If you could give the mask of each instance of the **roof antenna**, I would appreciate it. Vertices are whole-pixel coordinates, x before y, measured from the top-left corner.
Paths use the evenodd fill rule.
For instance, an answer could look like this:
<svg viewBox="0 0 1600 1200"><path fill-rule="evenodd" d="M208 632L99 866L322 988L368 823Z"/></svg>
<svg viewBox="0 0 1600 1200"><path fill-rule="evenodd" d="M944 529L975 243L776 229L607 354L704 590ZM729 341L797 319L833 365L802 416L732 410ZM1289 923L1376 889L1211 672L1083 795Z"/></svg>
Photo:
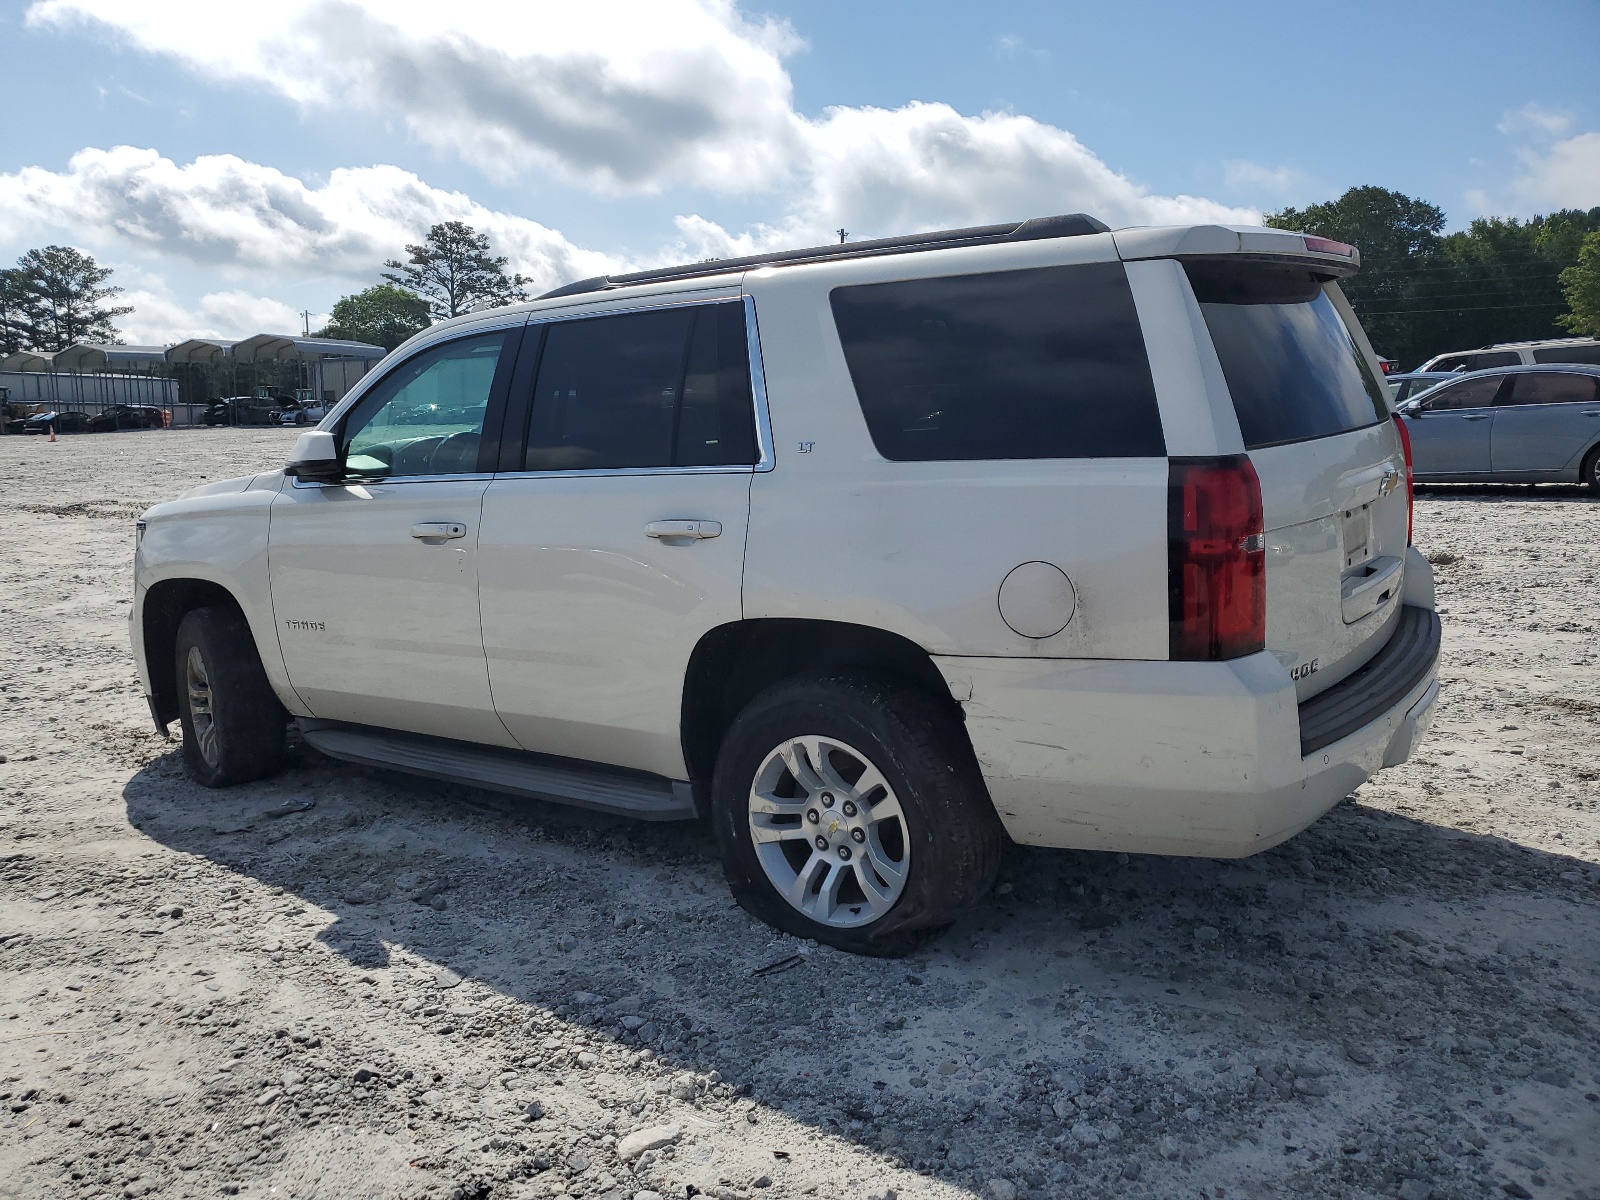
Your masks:
<svg viewBox="0 0 1600 1200"><path fill-rule="evenodd" d="M847 237L847 230L842 227L836 231L839 235L840 244L845 244Z"/></svg>

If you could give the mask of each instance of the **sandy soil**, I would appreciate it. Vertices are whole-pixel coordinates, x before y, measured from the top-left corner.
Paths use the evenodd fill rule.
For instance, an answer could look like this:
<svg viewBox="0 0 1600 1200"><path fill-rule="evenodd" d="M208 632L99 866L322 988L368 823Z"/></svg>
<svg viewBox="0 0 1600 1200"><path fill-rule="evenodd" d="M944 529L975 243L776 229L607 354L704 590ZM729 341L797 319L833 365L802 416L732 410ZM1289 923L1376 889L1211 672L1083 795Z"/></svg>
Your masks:
<svg viewBox="0 0 1600 1200"><path fill-rule="evenodd" d="M134 515L195 483L277 465L293 431L216 431L0 440L0 1067L0 1196L327 1197L721 1196L918 1197L1600 1197L1600 505L1573 489L1436 491L1418 502L1418 541L1437 561L1446 632L1443 709L1423 750L1278 850L1239 863L1016 850L983 907L908 961L863 961L773 935L732 906L705 831L631 824L335 764L302 747L273 783L210 794L184 779L175 746L151 732L126 648ZM274 817L279 805L310 798L310 810Z"/></svg>

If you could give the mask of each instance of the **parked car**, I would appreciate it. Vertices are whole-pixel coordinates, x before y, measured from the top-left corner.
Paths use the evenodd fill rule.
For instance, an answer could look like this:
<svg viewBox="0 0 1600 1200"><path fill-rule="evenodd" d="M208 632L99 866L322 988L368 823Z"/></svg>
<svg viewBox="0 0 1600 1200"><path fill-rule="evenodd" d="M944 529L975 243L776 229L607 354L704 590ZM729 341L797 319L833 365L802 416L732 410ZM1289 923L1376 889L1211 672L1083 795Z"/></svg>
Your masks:
<svg viewBox="0 0 1600 1200"><path fill-rule="evenodd" d="M39 413L22 421L21 432L33 434L48 434L52 428L58 434L91 432L91 419L88 414L76 411Z"/></svg>
<svg viewBox="0 0 1600 1200"><path fill-rule="evenodd" d="M737 901L778 928L861 953L900 954L990 890L1006 839L1039 846L1222 857L1249 855L1290 838L1377 770L1406 760L1433 712L1440 633L1428 563L1412 546L1404 435L1389 414L1376 360L1336 282L1358 266L1353 247L1278 230L1189 227L1118 230L1072 216L657 270L570 285L533 302L442 322L413 338L298 441L286 470L206 485L144 513L135 561L132 647L157 726L181 723L185 763L203 785L230 786L277 771L290 716L311 745L338 758L655 820L709 819Z"/></svg>
<svg viewBox="0 0 1600 1200"><path fill-rule="evenodd" d="M319 423L326 414L326 407L320 402L312 402L295 399L282 402L270 412L271 422L282 425L303 425Z"/></svg>
<svg viewBox="0 0 1600 1200"><path fill-rule="evenodd" d="M166 419L163 410L155 407L117 404L90 418L89 429L93 432L103 432L130 429L159 429L165 427Z"/></svg>
<svg viewBox="0 0 1600 1200"><path fill-rule="evenodd" d="M1442 371L1397 373L1388 375L1384 381L1390 397L1391 408L1397 407L1408 399L1431 387L1454 378L1458 378L1461 372Z"/></svg>
<svg viewBox="0 0 1600 1200"><path fill-rule="evenodd" d="M272 416L280 402L274 399L251 396L240 396L220 399L212 403L201 417L206 426L266 425L275 423Z"/></svg>
<svg viewBox="0 0 1600 1200"><path fill-rule="evenodd" d="M1600 366L1520 366L1465 374L1416 396L1397 410L1411 436L1416 479L1435 481L1582 482L1600 492Z"/></svg>
<svg viewBox="0 0 1600 1200"><path fill-rule="evenodd" d="M1435 356L1418 368L1418 372L1465 370L1474 371L1520 365L1582 364L1600 365L1600 339L1579 337L1495 344L1478 350L1457 352Z"/></svg>

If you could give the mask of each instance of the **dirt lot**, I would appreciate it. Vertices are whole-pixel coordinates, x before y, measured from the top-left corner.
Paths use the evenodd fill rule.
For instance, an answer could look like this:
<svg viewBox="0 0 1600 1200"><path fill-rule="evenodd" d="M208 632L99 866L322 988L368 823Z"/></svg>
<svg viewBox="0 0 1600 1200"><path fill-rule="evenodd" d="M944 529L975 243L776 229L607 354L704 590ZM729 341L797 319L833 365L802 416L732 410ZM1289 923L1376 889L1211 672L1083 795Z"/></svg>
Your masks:
<svg viewBox="0 0 1600 1200"><path fill-rule="evenodd" d="M333 763L302 747L273 783L210 794L184 779L175 746L152 733L126 648L134 517L146 505L200 482L278 465L293 432L219 430L0 440L0 1060L0 1195L22 1197L662 1197L1364 1196L1600 1198L1600 504L1564 488L1435 492L1419 501L1417 541L1436 559L1446 634L1442 711L1418 759L1372 783L1290 844L1242 863L1016 850L984 906L909 960L861 961L774 935L732 907L705 831L610 821Z"/></svg>

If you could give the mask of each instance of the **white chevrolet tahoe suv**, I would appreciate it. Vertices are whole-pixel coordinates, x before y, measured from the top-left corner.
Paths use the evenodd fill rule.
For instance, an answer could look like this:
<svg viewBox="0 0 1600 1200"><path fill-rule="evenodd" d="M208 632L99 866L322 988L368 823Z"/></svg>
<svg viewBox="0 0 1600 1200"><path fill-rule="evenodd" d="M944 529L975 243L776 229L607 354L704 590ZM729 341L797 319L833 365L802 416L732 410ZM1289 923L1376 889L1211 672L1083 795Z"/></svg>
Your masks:
<svg viewBox="0 0 1600 1200"><path fill-rule="evenodd" d="M158 727L180 719L188 767L213 787L268 776L280 763L289 718L308 743L332 757L652 819L710 819L738 902L783 930L865 953L899 954L990 888L1004 842L1173 855L1245 856L1290 838L1379 769L1405 760L1434 705L1440 633L1428 563L1410 545L1410 485L1403 431L1388 415L1376 359L1336 282L1358 266L1352 247L1283 231L1213 226L1111 230L1088 217L1069 216L708 263L575 283L532 302L434 325L395 351L298 444L286 470L204 486L146 512L140 526L131 639Z"/></svg>

